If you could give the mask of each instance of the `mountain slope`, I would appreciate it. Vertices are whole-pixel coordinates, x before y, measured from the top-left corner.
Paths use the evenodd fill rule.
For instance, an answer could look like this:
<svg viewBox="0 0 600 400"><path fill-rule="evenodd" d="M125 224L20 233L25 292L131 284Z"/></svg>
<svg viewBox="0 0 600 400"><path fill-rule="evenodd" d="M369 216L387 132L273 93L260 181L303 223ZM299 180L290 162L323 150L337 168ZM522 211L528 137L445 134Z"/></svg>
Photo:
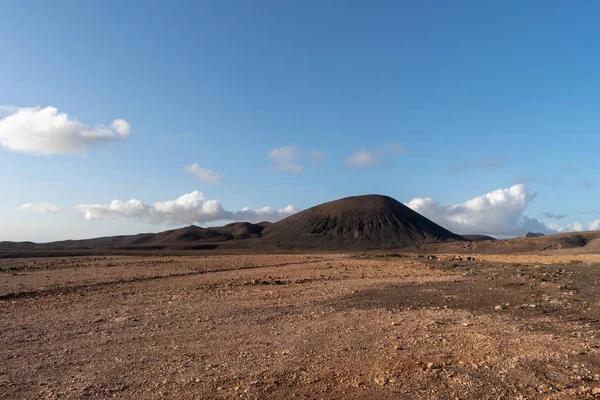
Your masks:
<svg viewBox="0 0 600 400"><path fill-rule="evenodd" d="M400 247L410 246L430 242L464 240L464 238L454 234L424 217L391 197L379 195L366 195L349 197L319 205L290 216L265 228L263 242L282 248L365 249Z"/></svg>

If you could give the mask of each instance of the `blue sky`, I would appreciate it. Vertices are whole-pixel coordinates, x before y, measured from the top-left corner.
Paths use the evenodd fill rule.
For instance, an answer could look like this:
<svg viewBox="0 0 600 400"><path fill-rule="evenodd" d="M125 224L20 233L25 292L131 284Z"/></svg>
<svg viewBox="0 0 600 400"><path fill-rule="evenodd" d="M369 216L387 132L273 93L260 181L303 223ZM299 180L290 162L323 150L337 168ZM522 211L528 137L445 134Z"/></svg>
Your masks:
<svg viewBox="0 0 600 400"><path fill-rule="evenodd" d="M599 158L600 60L598 2L527 1L379 2L333 1L208 1L204 2L94 1L0 1L0 175L0 240L48 240L155 231L194 223L205 226L220 224L224 218L275 219L322 202L355 194L378 193L390 195L454 231L510 236L530 228L566 230L600 229L600 205ZM126 120L127 128L111 126L114 120ZM63 112L69 115L66 125L57 124Z"/></svg>

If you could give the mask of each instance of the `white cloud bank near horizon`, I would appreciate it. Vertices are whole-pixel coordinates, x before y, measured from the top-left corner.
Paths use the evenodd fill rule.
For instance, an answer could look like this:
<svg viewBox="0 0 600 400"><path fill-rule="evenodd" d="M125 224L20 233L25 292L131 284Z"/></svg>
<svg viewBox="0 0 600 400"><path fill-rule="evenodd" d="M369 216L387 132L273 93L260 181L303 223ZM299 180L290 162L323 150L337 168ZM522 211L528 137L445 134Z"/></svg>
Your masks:
<svg viewBox="0 0 600 400"><path fill-rule="evenodd" d="M441 204L430 198L415 198L408 202L407 206L449 230L459 234L482 234L502 236L518 236L526 232L556 233L553 229L535 219L524 215L525 208L535 197L523 184L516 184L509 188L496 190L469 200L461 204Z"/></svg>
<svg viewBox="0 0 600 400"><path fill-rule="evenodd" d="M52 214L60 212L61 209L57 206L51 203L39 202L41 203L27 203L23 204L16 209L22 211L29 211L42 214Z"/></svg>
<svg viewBox="0 0 600 400"><path fill-rule="evenodd" d="M22 108L9 106L0 106L0 111L8 115L0 120L0 146L11 151L40 155L59 154L73 154L84 155L88 146L104 142L117 141L127 138L131 132L131 125L123 119L116 119L107 127L102 125L91 128L53 107L26 107Z"/></svg>
<svg viewBox="0 0 600 400"><path fill-rule="evenodd" d="M485 234L501 237L519 236L526 232L539 232L547 234L576 231L600 230L600 220L593 220L585 224L577 222L565 225L545 224L524 214L526 207L536 197L523 185L518 184L508 188L496 190L469 200L461 204L441 204L430 198L415 198L405 204L409 207L447 229L459 234ZM119 218L125 218L158 224L179 224L206 223L218 221L243 221L254 222L267 221L274 222L301 211L291 205L278 209L267 207L252 209L246 207L238 211L225 210L219 201L206 199L202 192L195 191L182 195L173 200L162 201L149 205L135 199L124 201L114 200L107 204L81 204L74 207L83 214L85 220L105 220ZM52 203L24 203L17 210L46 214L53 214L62 210Z"/></svg>
<svg viewBox="0 0 600 400"><path fill-rule="evenodd" d="M554 224L548 224L549 228L557 232L578 232L585 231L600 230L600 220L593 220L588 223L587 226L579 222L575 222L571 224L564 225Z"/></svg>
<svg viewBox="0 0 600 400"><path fill-rule="evenodd" d="M274 209L270 207L264 207L257 209L251 209L246 207L239 211L229 211L224 209L218 200L207 200L202 192L195 191L180 196L174 200L169 200L148 205L137 199L132 199L127 201L115 200L106 205L96 204L89 205L83 204L77 205L76 209L82 212L86 220L102 220L122 217L147 221L156 224L180 224L205 223L223 220L256 222L265 221L274 222L300 211L291 205L280 209Z"/></svg>

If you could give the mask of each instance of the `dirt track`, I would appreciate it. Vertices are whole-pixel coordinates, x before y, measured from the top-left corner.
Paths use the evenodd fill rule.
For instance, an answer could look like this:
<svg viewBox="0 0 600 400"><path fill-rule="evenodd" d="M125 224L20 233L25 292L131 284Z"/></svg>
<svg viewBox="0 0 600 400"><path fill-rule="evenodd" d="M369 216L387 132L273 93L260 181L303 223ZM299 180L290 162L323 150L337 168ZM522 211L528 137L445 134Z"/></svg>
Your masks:
<svg viewBox="0 0 600 400"><path fill-rule="evenodd" d="M489 261L472 261L381 256L361 258L342 254L280 255L185 257L104 257L0 260L0 398L185 398L388 398L425 399L600 398L600 256L538 259L533 256L483 256Z"/></svg>

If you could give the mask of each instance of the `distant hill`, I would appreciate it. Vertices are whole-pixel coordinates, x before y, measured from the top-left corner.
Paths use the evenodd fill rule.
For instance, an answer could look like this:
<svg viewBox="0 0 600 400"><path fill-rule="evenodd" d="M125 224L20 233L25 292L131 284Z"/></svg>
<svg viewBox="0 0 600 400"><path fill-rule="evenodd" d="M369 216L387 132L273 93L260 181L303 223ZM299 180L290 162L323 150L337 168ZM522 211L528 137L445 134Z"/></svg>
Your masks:
<svg viewBox="0 0 600 400"><path fill-rule="evenodd" d="M197 250L221 248L226 249L240 248L257 250L290 249L358 250L403 247L442 241L456 241L465 240L431 221L392 198L380 195L366 195L346 198L322 204L300 212L276 223L263 222L256 224L245 222L237 222L218 227L202 228L193 225L159 233L148 233L133 235L105 237L82 240L69 240L42 244L5 242L0 245L0 253L17 254L39 251L101 252L139 250Z"/></svg>
<svg viewBox="0 0 600 400"><path fill-rule="evenodd" d="M410 251L448 253L508 253L548 251L600 253L600 231L562 233L547 236L537 233L530 233L518 238L499 240L486 235L456 235L390 197L379 195L366 195L345 198L322 204L297 213L276 223L263 222L259 223L235 222L223 226L204 228L193 225L157 233L147 233L80 240L70 240L39 244L30 242L0 242L0 257L23 257L30 256L104 254L129 254L136 253L187 254L194 250L216 250L226 252L312 251L355 251L385 249L396 249Z"/></svg>
<svg viewBox="0 0 600 400"><path fill-rule="evenodd" d="M600 231L587 231L585 232L569 232L533 237L520 237L502 240L446 243L426 245L422 247L423 251L437 252L442 253L489 254L512 253L547 252L572 253L600 253Z"/></svg>

